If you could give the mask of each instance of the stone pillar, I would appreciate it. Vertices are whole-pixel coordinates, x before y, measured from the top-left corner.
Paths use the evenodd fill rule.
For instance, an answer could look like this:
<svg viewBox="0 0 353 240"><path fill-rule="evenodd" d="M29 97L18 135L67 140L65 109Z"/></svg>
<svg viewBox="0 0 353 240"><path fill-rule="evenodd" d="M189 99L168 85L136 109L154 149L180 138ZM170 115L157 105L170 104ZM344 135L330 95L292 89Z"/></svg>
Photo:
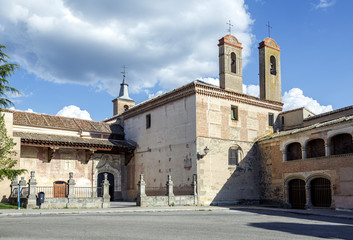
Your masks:
<svg viewBox="0 0 353 240"><path fill-rule="evenodd" d="M10 198L13 198L18 197L18 187L19 183L18 181L18 177L16 176L12 181L10 185L11 189L11 193ZM17 195L16 193L17 190Z"/></svg>
<svg viewBox="0 0 353 240"><path fill-rule="evenodd" d="M144 200L145 200L144 198L146 197L145 188L146 188L146 184L143 178L143 174L140 174L140 179L137 185L138 185L138 192L136 204L138 206L145 206Z"/></svg>
<svg viewBox="0 0 353 240"><path fill-rule="evenodd" d="M73 178L73 172L71 172L69 173L68 188L68 194L67 198L75 198L75 192L74 194L75 184L76 184L74 179Z"/></svg>
<svg viewBox="0 0 353 240"><path fill-rule="evenodd" d="M36 195L36 187L37 183L35 177L35 171L31 171L31 177L28 183L28 193L27 208L30 209L31 209L37 206L36 201L37 200Z"/></svg>
<svg viewBox="0 0 353 240"><path fill-rule="evenodd" d="M330 156L331 155L330 150L330 146L326 141L325 146L325 156Z"/></svg>
<svg viewBox="0 0 353 240"><path fill-rule="evenodd" d="M306 146L302 146L302 159L306 159L307 157L305 147Z"/></svg>
<svg viewBox="0 0 353 240"><path fill-rule="evenodd" d="M197 176L195 173L193 176L193 180L192 184L194 199L194 205L197 205L198 204L197 199L198 199L197 192Z"/></svg>
<svg viewBox="0 0 353 240"><path fill-rule="evenodd" d="M102 184L103 196L103 201L102 208L109 208L110 206L110 202L109 187L110 185L108 179L108 174L106 173L104 173L104 179Z"/></svg>
<svg viewBox="0 0 353 240"><path fill-rule="evenodd" d="M288 183L285 183L284 190L284 206L282 207L287 208L291 208L291 205L289 201L289 187Z"/></svg>
<svg viewBox="0 0 353 240"><path fill-rule="evenodd" d="M21 191L20 193L19 191L19 195L22 199L23 198L28 196L22 196L21 193L22 192L24 187L26 187L26 185L27 185L25 180L24 177L21 177L21 180L19 181L19 185L21 188L20 192Z"/></svg>
<svg viewBox="0 0 353 240"><path fill-rule="evenodd" d="M306 201L305 208L307 209L312 207L311 196L311 190L310 183L306 182L305 191L306 197Z"/></svg>
<svg viewBox="0 0 353 240"><path fill-rule="evenodd" d="M168 175L168 181L166 183L167 188L168 204L169 206L173 206L175 203L175 199L173 191L173 180L172 182L171 177L172 176Z"/></svg>

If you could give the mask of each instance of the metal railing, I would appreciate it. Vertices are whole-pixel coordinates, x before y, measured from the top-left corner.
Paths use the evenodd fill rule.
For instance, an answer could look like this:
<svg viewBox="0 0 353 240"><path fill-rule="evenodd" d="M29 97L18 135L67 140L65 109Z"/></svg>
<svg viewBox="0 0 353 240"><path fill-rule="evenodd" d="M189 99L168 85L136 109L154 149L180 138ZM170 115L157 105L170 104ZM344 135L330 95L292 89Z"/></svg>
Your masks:
<svg viewBox="0 0 353 240"><path fill-rule="evenodd" d="M102 195L102 187L75 187L74 190L75 197L80 198L88 198L101 197Z"/></svg>
<svg viewBox="0 0 353 240"><path fill-rule="evenodd" d="M165 196L167 193L167 191L166 187L146 187L145 190L147 196Z"/></svg>
<svg viewBox="0 0 353 240"><path fill-rule="evenodd" d="M53 186L37 186L36 189L36 194L37 196L39 192L44 192L45 194L45 198L53 198L54 196L54 190Z"/></svg>

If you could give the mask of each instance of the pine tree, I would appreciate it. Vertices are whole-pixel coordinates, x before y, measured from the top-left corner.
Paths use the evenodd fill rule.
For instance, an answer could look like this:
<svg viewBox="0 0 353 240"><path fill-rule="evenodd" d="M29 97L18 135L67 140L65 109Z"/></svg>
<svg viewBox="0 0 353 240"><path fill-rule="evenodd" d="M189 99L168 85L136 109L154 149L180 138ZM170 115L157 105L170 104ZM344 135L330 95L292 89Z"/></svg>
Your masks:
<svg viewBox="0 0 353 240"><path fill-rule="evenodd" d="M0 181L2 181L5 177L12 180L17 176L27 171L24 169L10 169L15 166L18 161L12 158L17 154L13 149L16 143L14 143L13 139L7 136L7 130L6 130L4 117L0 110ZM14 104L8 98L8 94L21 94L18 90L14 88L9 85L9 81L7 79L20 67L16 64L8 63L7 59L10 58L2 50L7 48L0 44L0 107L4 107L6 108Z"/></svg>

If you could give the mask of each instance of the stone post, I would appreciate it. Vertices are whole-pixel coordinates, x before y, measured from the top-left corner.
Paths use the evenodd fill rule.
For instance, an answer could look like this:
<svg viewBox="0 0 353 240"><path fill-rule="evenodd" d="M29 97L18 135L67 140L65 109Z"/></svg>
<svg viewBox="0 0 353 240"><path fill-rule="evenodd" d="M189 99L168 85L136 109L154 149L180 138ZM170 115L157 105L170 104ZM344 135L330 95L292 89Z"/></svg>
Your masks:
<svg viewBox="0 0 353 240"><path fill-rule="evenodd" d="M75 198L75 192L74 194L75 184L76 184L74 179L73 178L73 172L71 172L69 173L68 188L68 193L67 198Z"/></svg>
<svg viewBox="0 0 353 240"><path fill-rule="evenodd" d="M175 203L175 199L173 191L173 180L172 182L171 177L172 176L168 175L168 181L166 183L167 188L168 204L169 206L173 206Z"/></svg>
<svg viewBox="0 0 353 240"><path fill-rule="evenodd" d="M137 185L138 185L138 192L136 204L138 206L145 206L144 200L145 200L144 198L146 197L145 188L146 188L146 184L143 178L143 174L140 174L140 179Z"/></svg>
<svg viewBox="0 0 353 240"><path fill-rule="evenodd" d="M197 192L197 176L195 173L193 176L193 181L191 185L193 189L194 203L194 205L197 205L197 197L198 199Z"/></svg>
<svg viewBox="0 0 353 240"><path fill-rule="evenodd" d="M21 192L19 192L20 197L23 198L28 196L22 196L21 193L22 192L24 187L26 187L26 185L27 185L25 180L24 177L21 177L21 180L19 181L19 185L21 188Z"/></svg>
<svg viewBox="0 0 353 240"><path fill-rule="evenodd" d="M110 206L110 202L109 187L110 185L108 179L108 174L106 173L104 173L104 179L102 183L103 195L103 201L102 208L109 208Z"/></svg>
<svg viewBox="0 0 353 240"><path fill-rule="evenodd" d="M12 181L10 185L11 189L11 193L10 198L14 198L18 197L18 187L19 183L18 181L18 177L16 176ZM17 195L16 193L17 190Z"/></svg>
<svg viewBox="0 0 353 240"><path fill-rule="evenodd" d="M306 201L305 208L308 209L312 207L311 196L311 192L310 183L307 182L305 187Z"/></svg>
<svg viewBox="0 0 353 240"><path fill-rule="evenodd" d="M31 209L37 206L36 201L37 203L36 192L36 187L37 183L35 177L35 171L31 171L31 175L30 179L28 183L28 193L27 208L30 209Z"/></svg>
<svg viewBox="0 0 353 240"><path fill-rule="evenodd" d="M330 150L330 145L327 143L325 143L325 156L330 156L331 155Z"/></svg>

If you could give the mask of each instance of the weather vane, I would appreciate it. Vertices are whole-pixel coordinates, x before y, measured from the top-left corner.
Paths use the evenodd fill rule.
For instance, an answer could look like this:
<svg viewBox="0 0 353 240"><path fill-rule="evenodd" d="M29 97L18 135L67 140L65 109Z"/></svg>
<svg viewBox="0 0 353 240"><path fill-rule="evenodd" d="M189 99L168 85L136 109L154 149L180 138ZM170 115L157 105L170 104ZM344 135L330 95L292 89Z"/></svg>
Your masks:
<svg viewBox="0 0 353 240"><path fill-rule="evenodd" d="M231 20L229 20L228 23L225 24L229 25L228 30L229 34L231 34L231 28L234 26L231 24Z"/></svg>
<svg viewBox="0 0 353 240"><path fill-rule="evenodd" d="M272 26L271 27L269 20L267 25L266 25L268 28L268 34L269 38L272 36L270 35Z"/></svg>

